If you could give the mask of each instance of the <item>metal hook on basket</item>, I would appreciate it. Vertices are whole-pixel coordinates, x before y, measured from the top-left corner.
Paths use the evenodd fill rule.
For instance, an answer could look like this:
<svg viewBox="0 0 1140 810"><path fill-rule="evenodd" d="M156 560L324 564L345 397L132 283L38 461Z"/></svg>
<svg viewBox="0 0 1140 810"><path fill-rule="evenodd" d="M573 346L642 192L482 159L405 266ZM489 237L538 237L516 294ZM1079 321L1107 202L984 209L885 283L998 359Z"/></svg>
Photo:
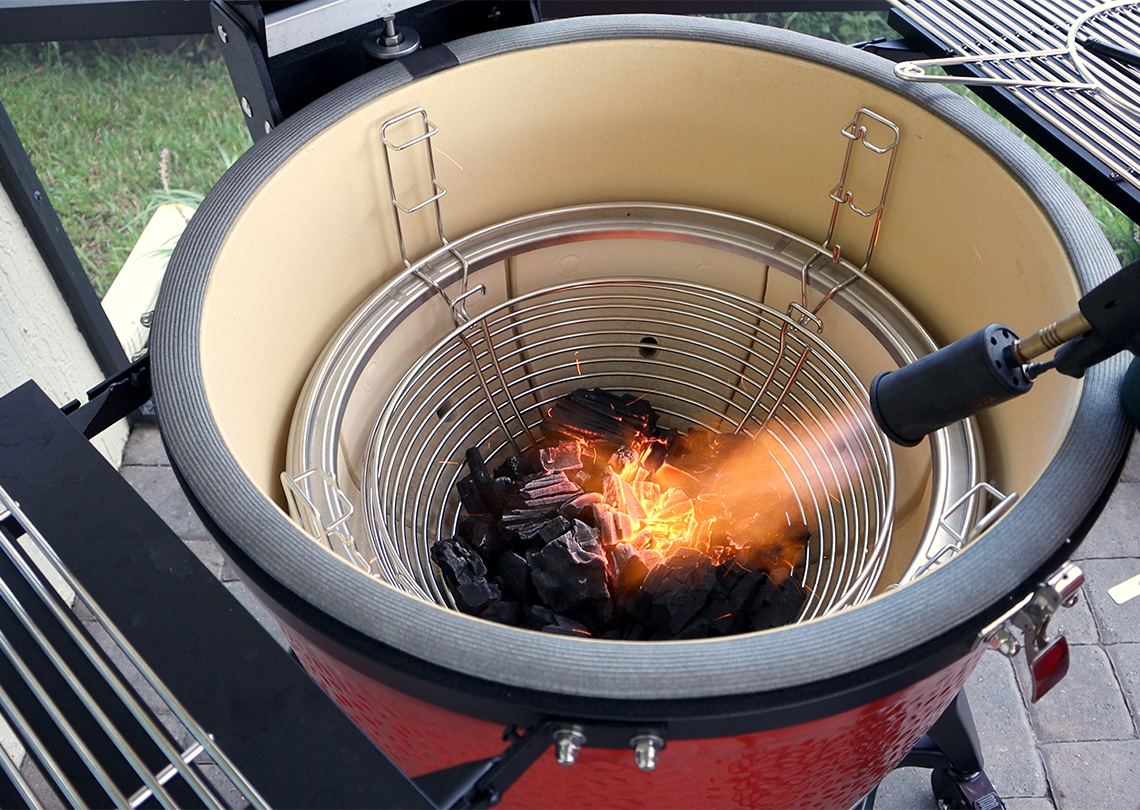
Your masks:
<svg viewBox="0 0 1140 810"><path fill-rule="evenodd" d="M354 513L353 504L339 488L332 476L319 469L311 469L295 477L283 471L280 476L290 513L301 525L302 529L331 552L346 559L364 573L375 575L372 567L359 551L352 536L347 527L347 521ZM323 486L324 500L333 514L323 515L313 496L313 479L318 479Z"/></svg>
<svg viewBox="0 0 1140 810"><path fill-rule="evenodd" d="M833 285L813 307L808 302L809 275L824 259L836 266L842 265L842 247L833 242L839 211L845 207L864 218L874 217L869 243L860 270L865 271L868 267L881 230L882 219L901 135L899 126L882 115L861 107L840 131L847 143L838 183L828 193L833 205L826 235L821 245L800 268L800 301L790 303L786 313L789 320L781 325L777 354L758 392L737 424L734 433L740 433L769 391L786 354L788 332L793 326L803 328L813 327L817 335L823 332L823 321L817 314L838 293L860 277L855 273ZM848 187L848 176L856 144L860 144L874 155L887 156L888 161L877 204L868 208L857 206L855 192ZM804 364L812 347L806 342L789 375L760 424L761 431L765 428L790 391L795 378ZM869 140L869 131L864 119L877 122L891 132L893 136L885 145Z"/></svg>
<svg viewBox="0 0 1140 810"><path fill-rule="evenodd" d="M486 287L482 284L469 288L470 264L461 251L451 245L446 236L440 202L447 192L437 177L432 140L439 132L439 128L429 118L425 109L420 106L385 121L380 128L380 139L383 145L390 201L394 207L395 226L402 258L409 271L440 295L450 309L453 322L460 331L458 336L468 353L481 389L504 433L518 452L522 452L495 402L475 346L462 330L475 320L466 312L465 301L475 293L486 294ZM461 270L460 293L451 297L437 281L424 271L426 265L422 262L414 266L408 254L400 214L411 215L430 205L434 207L436 231L440 244L459 263ZM403 151L418 144L425 144L430 186L433 193L426 199L411 205L405 205L399 201L393 177L391 153ZM510 393L509 386L496 352L489 326L480 318L481 330L494 371L511 412L533 445L534 437ZM419 116L423 131L404 142L396 143L388 137L389 129L396 124Z"/></svg>
<svg viewBox="0 0 1140 810"><path fill-rule="evenodd" d="M953 540L932 554L928 554L928 559L911 574L906 581L911 581L918 578L942 562L956 555L1008 513L1020 498L1019 492L1012 492L1007 495L988 482L982 481L975 484L945 510L938 522L939 528L949 534ZM965 530L960 532L949 525L949 518L983 493L989 495L997 501L996 505Z"/></svg>

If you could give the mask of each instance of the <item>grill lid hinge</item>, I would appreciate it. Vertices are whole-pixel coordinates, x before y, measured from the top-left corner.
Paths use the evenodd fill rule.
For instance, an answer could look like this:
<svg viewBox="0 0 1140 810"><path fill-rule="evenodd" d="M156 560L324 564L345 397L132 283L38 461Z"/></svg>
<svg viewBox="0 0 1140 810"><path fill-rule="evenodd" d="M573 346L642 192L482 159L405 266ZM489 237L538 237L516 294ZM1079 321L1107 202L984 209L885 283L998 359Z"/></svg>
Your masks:
<svg viewBox="0 0 1140 810"><path fill-rule="evenodd" d="M1064 678L1069 669L1069 652L1067 639L1061 634L1050 640L1047 635L1049 621L1060 608L1075 605L1084 577L1082 571L1072 563L1066 562L1031 594L1022 600L1011 610L980 633L980 642L1012 658L1024 647L1032 680L1031 700L1037 702ZM1020 630L1025 644L1018 642L1014 629Z"/></svg>

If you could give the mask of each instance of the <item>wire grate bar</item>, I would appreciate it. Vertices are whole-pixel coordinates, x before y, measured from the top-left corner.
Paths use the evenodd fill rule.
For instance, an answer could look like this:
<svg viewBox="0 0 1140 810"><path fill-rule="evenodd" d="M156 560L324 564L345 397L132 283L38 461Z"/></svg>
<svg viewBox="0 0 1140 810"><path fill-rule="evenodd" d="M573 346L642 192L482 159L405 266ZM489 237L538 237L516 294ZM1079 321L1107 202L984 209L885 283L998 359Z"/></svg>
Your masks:
<svg viewBox="0 0 1140 810"><path fill-rule="evenodd" d="M10 521L0 533L0 654L0 664L8 674L0 691L0 711L23 750L2 753L0 767L23 803L33 807L46 805L139 807L143 806L223 808L229 806L268 806L212 741L212 737L189 716L70 572L11 496L0 486L0 515L13 518L23 534L12 531ZM196 762L204 751L231 781L224 792L241 797L238 804L227 803ZM37 769L51 797L39 796L23 771ZM91 631L68 606L73 597L94 619ZM155 712L173 715L172 728L164 728ZM193 737L190 747L176 745L174 735ZM148 705L141 696L153 688L154 694ZM127 660L116 666L111 656ZM95 637L105 635L103 647Z"/></svg>

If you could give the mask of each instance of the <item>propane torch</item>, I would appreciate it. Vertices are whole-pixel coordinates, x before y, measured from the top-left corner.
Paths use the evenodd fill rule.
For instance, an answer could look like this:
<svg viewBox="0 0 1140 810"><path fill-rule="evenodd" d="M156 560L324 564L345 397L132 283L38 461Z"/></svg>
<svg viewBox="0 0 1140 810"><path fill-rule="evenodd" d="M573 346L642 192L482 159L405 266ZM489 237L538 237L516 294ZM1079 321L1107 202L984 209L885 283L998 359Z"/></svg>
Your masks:
<svg viewBox="0 0 1140 810"><path fill-rule="evenodd" d="M1037 376L1051 369L1078 379L1090 367L1126 349L1140 355L1140 259L1117 272L1081 298L1078 311L1022 339L1006 325L992 324L897 370L878 374L870 388L871 408L877 423L890 440L904 446L913 446L934 431L1028 392ZM1032 362L1055 348L1054 356L1046 362ZM1140 398L1140 391L1125 390L1125 397ZM1130 378L1140 367L1134 360Z"/></svg>

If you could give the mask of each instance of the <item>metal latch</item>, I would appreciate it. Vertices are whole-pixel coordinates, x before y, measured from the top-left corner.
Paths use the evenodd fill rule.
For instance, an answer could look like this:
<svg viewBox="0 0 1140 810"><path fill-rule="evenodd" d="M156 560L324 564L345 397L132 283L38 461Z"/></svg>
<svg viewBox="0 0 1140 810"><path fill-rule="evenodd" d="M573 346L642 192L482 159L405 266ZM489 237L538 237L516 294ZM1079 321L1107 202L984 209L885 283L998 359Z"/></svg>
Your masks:
<svg viewBox="0 0 1140 810"><path fill-rule="evenodd" d="M1014 627L1021 630L1027 660L1032 678L1031 701L1036 702L1065 677L1069 668L1069 650L1066 638L1062 634L1051 640L1046 637L1049 621L1060 607L1070 607L1076 603L1079 589L1084 581L1083 573L1077 566L1067 562L1012 610L982 631L981 641L1009 657L1015 657L1023 646L1014 634Z"/></svg>

